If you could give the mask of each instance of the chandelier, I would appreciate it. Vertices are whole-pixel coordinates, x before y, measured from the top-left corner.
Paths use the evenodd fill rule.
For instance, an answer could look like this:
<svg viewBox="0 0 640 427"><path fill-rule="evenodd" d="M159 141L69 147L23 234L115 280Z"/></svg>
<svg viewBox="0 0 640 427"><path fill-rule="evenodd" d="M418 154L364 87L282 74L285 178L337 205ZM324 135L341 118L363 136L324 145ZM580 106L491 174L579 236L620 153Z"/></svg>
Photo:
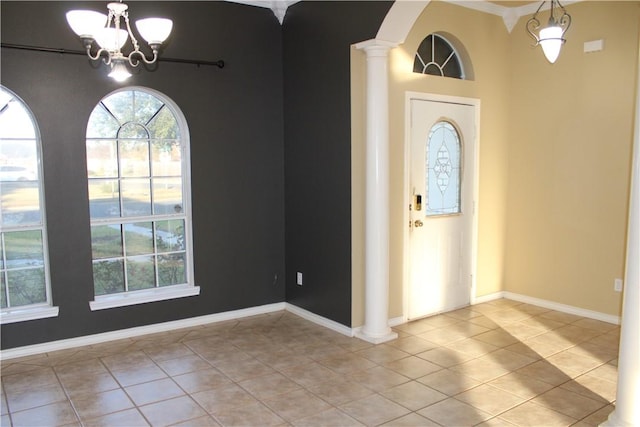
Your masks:
<svg viewBox="0 0 640 427"><path fill-rule="evenodd" d="M71 28L82 40L88 56L93 61L101 60L112 68L109 76L120 82L131 76L127 64L134 68L142 63L152 64L157 61L160 47L169 35L172 29L173 23L170 19L160 18L149 18L137 20L136 25L138 31L150 47L153 55L149 60L141 50L137 40L132 31L127 11L128 6L121 1L108 4L108 15L90 10L74 10L67 12L66 17ZM133 50L126 56L121 50L130 37ZM92 55L92 48L95 41L98 50Z"/></svg>
<svg viewBox="0 0 640 427"><path fill-rule="evenodd" d="M550 14L547 26L540 29L540 21L536 18L545 1L543 1L531 19L527 20L526 28L528 32L535 41L534 46L541 45L544 54L546 58L550 63L554 63L558 57L562 46L565 42L564 35L571 24L571 17L560 3L559 0L550 0ZM539 29L538 35L535 33Z"/></svg>

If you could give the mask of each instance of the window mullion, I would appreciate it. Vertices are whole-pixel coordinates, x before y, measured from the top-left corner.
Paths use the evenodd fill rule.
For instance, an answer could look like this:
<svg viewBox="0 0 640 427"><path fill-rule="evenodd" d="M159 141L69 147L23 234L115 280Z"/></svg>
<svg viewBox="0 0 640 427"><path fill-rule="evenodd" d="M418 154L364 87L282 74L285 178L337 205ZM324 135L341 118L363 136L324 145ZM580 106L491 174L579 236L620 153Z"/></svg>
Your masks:
<svg viewBox="0 0 640 427"><path fill-rule="evenodd" d="M5 242L4 238L5 234L3 231L0 235L0 243L2 250L2 261L3 269L2 273L4 277L4 287L3 292L5 292L6 304L7 308L11 308L11 304L9 290L8 276L7 271L8 271L7 266L6 253Z"/></svg>

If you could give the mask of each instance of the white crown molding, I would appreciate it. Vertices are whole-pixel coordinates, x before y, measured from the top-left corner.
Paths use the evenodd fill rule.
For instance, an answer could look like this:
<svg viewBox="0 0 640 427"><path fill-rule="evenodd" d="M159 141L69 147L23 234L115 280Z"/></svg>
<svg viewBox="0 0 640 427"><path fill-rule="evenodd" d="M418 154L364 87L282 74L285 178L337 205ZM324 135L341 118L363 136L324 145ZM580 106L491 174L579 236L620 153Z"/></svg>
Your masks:
<svg viewBox="0 0 640 427"><path fill-rule="evenodd" d="M483 0L443 0L443 1L463 7L502 17L506 28L510 34L521 17L535 13L539 8L541 3L537 1L526 5L515 7L508 7L500 5ZM566 0L561 3L565 6L585 0ZM540 10L543 11L549 9L549 5L545 2Z"/></svg>
<svg viewBox="0 0 640 427"><path fill-rule="evenodd" d="M254 6L267 8L271 8L281 25L282 24L287 10L289 6L296 3L301 0L224 0L226 1Z"/></svg>

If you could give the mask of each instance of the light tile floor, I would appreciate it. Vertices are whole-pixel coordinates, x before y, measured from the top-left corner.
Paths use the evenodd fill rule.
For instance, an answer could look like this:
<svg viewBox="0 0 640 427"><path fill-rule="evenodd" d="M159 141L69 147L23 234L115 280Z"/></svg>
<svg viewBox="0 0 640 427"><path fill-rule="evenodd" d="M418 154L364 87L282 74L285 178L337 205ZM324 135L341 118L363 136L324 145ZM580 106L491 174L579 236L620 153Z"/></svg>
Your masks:
<svg viewBox="0 0 640 427"><path fill-rule="evenodd" d="M400 338L375 346L355 338L349 338L285 312L169 332L2 362L2 426L160 426L169 425L194 426L439 426L569 426L594 426L604 421L613 408L616 386L619 331L618 326L502 299L415 321L395 328Z"/></svg>

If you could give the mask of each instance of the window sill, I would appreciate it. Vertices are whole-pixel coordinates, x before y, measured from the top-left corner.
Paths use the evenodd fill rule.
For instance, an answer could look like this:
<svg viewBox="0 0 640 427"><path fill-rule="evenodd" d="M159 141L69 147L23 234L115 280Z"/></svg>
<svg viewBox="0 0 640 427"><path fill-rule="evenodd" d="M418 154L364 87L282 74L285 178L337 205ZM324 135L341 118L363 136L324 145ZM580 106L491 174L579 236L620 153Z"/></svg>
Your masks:
<svg viewBox="0 0 640 427"><path fill-rule="evenodd" d="M57 317L59 313L59 307L53 307L48 305L46 306L35 307L20 309L21 308L9 309L0 313L0 324L6 324L26 321L53 317Z"/></svg>
<svg viewBox="0 0 640 427"><path fill-rule="evenodd" d="M185 285L175 285L177 286L164 287L130 292L110 295L97 296L94 301L89 302L91 311L142 304L152 302L174 299L199 295L201 289L197 286Z"/></svg>

